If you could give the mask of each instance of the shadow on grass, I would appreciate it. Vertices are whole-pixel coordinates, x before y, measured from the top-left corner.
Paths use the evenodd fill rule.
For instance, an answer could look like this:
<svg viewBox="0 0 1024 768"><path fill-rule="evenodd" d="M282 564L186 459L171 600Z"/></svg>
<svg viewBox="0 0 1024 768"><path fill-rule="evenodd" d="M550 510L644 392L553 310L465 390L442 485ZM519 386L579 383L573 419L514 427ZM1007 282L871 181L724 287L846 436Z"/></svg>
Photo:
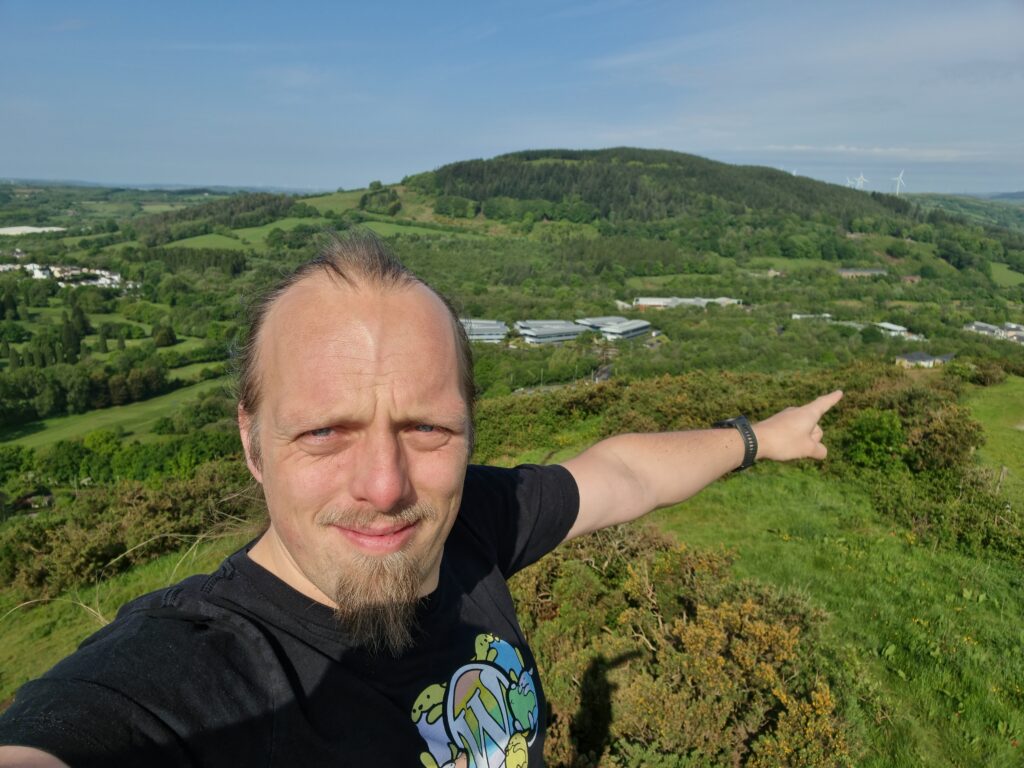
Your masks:
<svg viewBox="0 0 1024 768"><path fill-rule="evenodd" d="M3 429L0 433L0 443L4 443L10 441L22 438L45 430L46 426L43 422L38 421Z"/></svg>

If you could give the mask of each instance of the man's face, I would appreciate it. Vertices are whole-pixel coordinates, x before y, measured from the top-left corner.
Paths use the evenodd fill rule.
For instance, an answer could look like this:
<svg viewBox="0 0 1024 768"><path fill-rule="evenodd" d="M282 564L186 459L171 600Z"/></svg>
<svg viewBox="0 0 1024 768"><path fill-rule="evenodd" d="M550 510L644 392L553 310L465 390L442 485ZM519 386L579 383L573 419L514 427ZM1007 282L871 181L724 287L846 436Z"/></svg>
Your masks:
<svg viewBox="0 0 1024 768"><path fill-rule="evenodd" d="M355 288L317 274L290 287L269 310L259 340L258 364L262 396L257 415L262 459L258 467L249 456L250 469L263 487L270 515L270 528L249 555L306 596L343 610L342 602L386 602L405 590L422 597L436 587L443 546L458 511L467 464L470 425L467 405L461 393L456 343L448 310L434 294L421 285L385 290L363 286ZM248 445L250 418L240 413L243 443Z"/></svg>

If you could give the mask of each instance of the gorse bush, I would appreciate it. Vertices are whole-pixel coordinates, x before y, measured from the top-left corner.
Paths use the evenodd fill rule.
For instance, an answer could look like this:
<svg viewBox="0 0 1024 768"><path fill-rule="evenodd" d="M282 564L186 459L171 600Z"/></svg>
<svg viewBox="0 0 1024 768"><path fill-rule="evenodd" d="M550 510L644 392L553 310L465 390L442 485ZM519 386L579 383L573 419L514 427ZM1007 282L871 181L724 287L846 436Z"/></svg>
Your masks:
<svg viewBox="0 0 1024 768"><path fill-rule="evenodd" d="M864 482L877 510L900 524L909 525L919 536L973 552L984 550L1024 558L1024 516L994 491L994 481L975 463L974 452L984 441L982 428L959 402L960 379L940 375L920 378L889 365L860 363L842 368L781 376L757 373L701 372L633 381L617 380L541 393L485 399L479 403L475 461L503 461L532 449L559 450L570 440L593 439L622 432L704 428L721 418L741 412L756 420L836 388L843 388L846 397L823 420L830 458L814 470Z"/></svg>
<svg viewBox="0 0 1024 768"><path fill-rule="evenodd" d="M105 578L163 554L181 549L198 537L216 533L220 527L257 519L261 508L258 492L244 492L250 483L244 464L238 460L208 462L198 467L189 478L168 480L157 487L147 487L140 482L126 481L107 487L82 490L65 505L30 516L21 514L0 525L0 582L23 598L46 597Z"/></svg>
<svg viewBox="0 0 1024 768"><path fill-rule="evenodd" d="M730 555L679 548L647 527L621 526L575 540L515 577L513 587L522 622L545 678L552 715L545 749L552 766L839 766L852 764L847 739L828 686L809 660L822 614L799 596L730 577Z"/></svg>

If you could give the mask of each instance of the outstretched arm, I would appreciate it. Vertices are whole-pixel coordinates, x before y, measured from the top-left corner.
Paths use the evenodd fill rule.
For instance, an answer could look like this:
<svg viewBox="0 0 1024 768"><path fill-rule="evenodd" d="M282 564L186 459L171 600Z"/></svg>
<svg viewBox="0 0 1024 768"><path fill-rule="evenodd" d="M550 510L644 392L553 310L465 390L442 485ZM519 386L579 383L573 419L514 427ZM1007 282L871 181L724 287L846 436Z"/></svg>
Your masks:
<svg viewBox="0 0 1024 768"><path fill-rule="evenodd" d="M51 754L31 747L13 746L0 746L0 768L69 768L66 764Z"/></svg>
<svg viewBox="0 0 1024 768"><path fill-rule="evenodd" d="M744 455L743 439L735 428L619 435L601 441L563 464L576 480L580 494L580 508L576 522L567 536L567 540L608 526L631 521L657 508L678 503L690 497L721 476L740 466ZM802 458L824 459L827 452L818 422L825 413L842 398L842 392L837 390L802 406L789 408L753 425L758 444L757 459L783 461Z"/></svg>

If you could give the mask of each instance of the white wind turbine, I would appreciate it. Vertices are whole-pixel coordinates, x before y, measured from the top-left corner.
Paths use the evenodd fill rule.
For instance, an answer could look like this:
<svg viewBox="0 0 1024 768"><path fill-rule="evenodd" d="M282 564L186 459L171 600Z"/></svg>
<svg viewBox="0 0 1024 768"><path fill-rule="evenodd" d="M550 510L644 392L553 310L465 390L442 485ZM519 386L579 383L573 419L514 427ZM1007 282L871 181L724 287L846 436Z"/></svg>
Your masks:
<svg viewBox="0 0 1024 768"><path fill-rule="evenodd" d="M905 183L903 179L904 170L902 170L898 176L891 179L896 182L896 196L899 196L901 188L905 187Z"/></svg>
<svg viewBox="0 0 1024 768"><path fill-rule="evenodd" d="M856 189L860 190L863 189L865 182L866 184L869 180L864 177L863 173L861 172L858 177L854 180Z"/></svg>
<svg viewBox="0 0 1024 768"><path fill-rule="evenodd" d="M853 180L852 180L848 177L846 177L846 187L851 188L855 186L855 184Z"/></svg>

